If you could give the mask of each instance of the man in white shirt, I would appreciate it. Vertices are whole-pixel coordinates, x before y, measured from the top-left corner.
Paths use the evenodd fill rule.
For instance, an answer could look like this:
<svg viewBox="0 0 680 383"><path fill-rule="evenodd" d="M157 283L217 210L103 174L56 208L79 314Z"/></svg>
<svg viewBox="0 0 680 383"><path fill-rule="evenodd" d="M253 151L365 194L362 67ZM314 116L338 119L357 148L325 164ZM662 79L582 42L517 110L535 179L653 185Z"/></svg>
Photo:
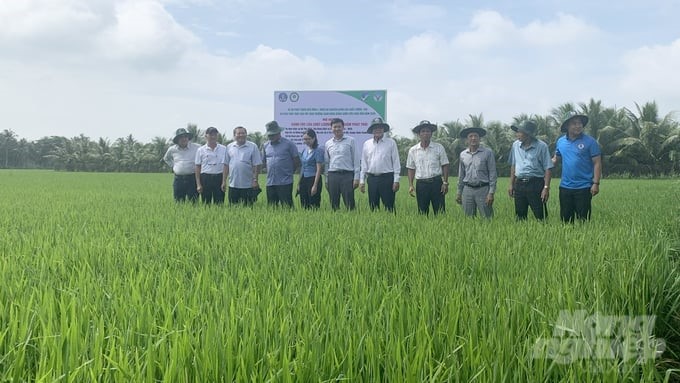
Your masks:
<svg viewBox="0 0 680 383"><path fill-rule="evenodd" d="M234 141L227 146L226 155L224 161L224 169L222 177L222 190L226 192L228 179L228 199L231 204L235 204L242 203L247 206L253 204L256 200L258 195L261 190L258 181L258 176L262 162L260 153L256 144L247 140L247 130L240 126L233 129Z"/></svg>
<svg viewBox="0 0 680 383"><path fill-rule="evenodd" d="M408 171L409 195L416 197L420 214L429 214L429 205L431 204L435 215L445 212L445 196L448 190L449 161L444 148L441 144L431 141L432 134L438 127L426 120L422 120L412 131L419 136L420 142L409 149L406 166ZM417 181L414 195L414 177Z"/></svg>
<svg viewBox="0 0 680 383"><path fill-rule="evenodd" d="M219 131L213 127L209 127L205 134L207 142L197 150L195 161L195 176L198 191L201 195L204 204L222 204L224 201L225 194L221 187L224 159L226 155L226 148L224 145L217 143Z"/></svg>
<svg viewBox="0 0 680 383"><path fill-rule="evenodd" d="M390 130L390 126L379 117L375 117L372 121L367 131L368 133L373 134L373 139L365 141L363 145L359 188L363 194L365 191L365 184L368 180L368 191L369 205L372 211L378 209L381 199L386 211L394 212L395 193L399 190L400 171L401 167L399 157L398 149L395 141L389 137L385 137L384 133Z"/></svg>
<svg viewBox="0 0 680 383"><path fill-rule="evenodd" d="M198 195L194 173L194 162L199 145L189 141L193 138L193 134L183 127L176 130L173 140L174 145L169 148L163 157L163 161L172 168L174 174L173 189L174 198L176 202L182 202L186 201L197 202Z"/></svg>

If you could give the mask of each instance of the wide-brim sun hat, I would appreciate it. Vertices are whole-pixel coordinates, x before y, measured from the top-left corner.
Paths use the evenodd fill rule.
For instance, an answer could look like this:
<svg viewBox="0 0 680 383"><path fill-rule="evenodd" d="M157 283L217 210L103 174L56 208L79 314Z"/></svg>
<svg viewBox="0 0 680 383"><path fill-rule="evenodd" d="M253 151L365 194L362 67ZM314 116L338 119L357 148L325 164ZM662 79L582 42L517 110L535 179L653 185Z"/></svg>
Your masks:
<svg viewBox="0 0 680 383"><path fill-rule="evenodd" d="M530 120L527 120L517 125L511 125L511 129L516 132L521 132L526 134L532 138L535 138L536 136L537 127L536 123Z"/></svg>
<svg viewBox="0 0 680 383"><path fill-rule="evenodd" d="M283 130L283 128L279 126L278 122L274 120L270 122L265 125L266 129L266 135L268 136L272 136L281 133Z"/></svg>
<svg viewBox="0 0 680 383"><path fill-rule="evenodd" d="M172 141L173 141L174 144L178 144L178 141L180 137L184 136L188 136L189 140L190 140L194 137L193 133L189 131L185 128L180 128L176 130L175 135Z"/></svg>
<svg viewBox="0 0 680 383"><path fill-rule="evenodd" d="M574 111L570 111L572 112L568 112L564 115L560 129L562 133L566 133L567 131L567 125L569 121L575 118L580 118L583 126L584 127L587 125L588 121L588 116L581 114L578 113Z"/></svg>
<svg viewBox="0 0 680 383"><path fill-rule="evenodd" d="M386 123L385 123L381 117L377 117L372 120L371 125L367 128L367 133L373 133L374 128L378 128L382 127L384 129L384 133L390 130L390 126Z"/></svg>
<svg viewBox="0 0 680 383"><path fill-rule="evenodd" d="M480 138L485 136L487 131L482 128L476 127L470 127L463 129L460 133L460 137L463 138L467 138L468 134L472 133L476 133L478 134Z"/></svg>
<svg viewBox="0 0 680 383"><path fill-rule="evenodd" d="M437 125L430 122L431 121L426 120L422 120L417 126L412 129L413 133L418 134L419 134L422 129L425 128L429 128L431 132L433 132L437 130Z"/></svg>

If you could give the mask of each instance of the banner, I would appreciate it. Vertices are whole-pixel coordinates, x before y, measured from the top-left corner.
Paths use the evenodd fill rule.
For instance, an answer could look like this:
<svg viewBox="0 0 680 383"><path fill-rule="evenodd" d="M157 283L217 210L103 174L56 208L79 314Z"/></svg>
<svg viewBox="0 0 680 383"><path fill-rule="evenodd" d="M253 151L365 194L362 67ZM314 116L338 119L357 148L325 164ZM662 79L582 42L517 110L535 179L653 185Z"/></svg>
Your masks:
<svg viewBox="0 0 680 383"><path fill-rule="evenodd" d="M332 118L341 118L345 123L345 134L353 137L357 144L357 152L361 151L364 141L373 137L366 132L373 118L381 117L386 121L386 90L366 90L364 91L275 91L274 96L275 101L274 118L284 129L282 135L295 143L300 151L304 150L305 146L302 139L304 132L310 128L315 130L320 145L323 146L326 141L332 137L330 122Z"/></svg>

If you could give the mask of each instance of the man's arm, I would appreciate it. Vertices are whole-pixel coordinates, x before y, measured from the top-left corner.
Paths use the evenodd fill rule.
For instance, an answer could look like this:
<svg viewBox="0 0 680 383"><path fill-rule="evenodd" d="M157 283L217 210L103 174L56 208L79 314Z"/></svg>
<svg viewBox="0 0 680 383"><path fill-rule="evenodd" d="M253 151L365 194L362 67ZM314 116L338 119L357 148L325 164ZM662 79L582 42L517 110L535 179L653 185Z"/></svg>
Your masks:
<svg viewBox="0 0 680 383"><path fill-rule="evenodd" d="M409 195L414 196L415 196L414 191L414 185L415 169L408 168L407 170L407 174L409 185Z"/></svg>
<svg viewBox="0 0 680 383"><path fill-rule="evenodd" d="M449 187L448 179L449 175L449 165L448 163L444 165L442 165L442 181L443 181L441 189L441 193L445 195L446 194L448 193Z"/></svg>
<svg viewBox="0 0 680 383"><path fill-rule="evenodd" d="M594 169L594 175L593 184L591 187L591 192L592 196L598 195L599 191L599 186L601 178L602 170L602 163L601 156L596 156L592 158Z"/></svg>
<svg viewBox="0 0 680 383"><path fill-rule="evenodd" d="M174 163L172 155L172 147L170 147L166 152L163 158L162 159L168 166L172 168L174 164Z"/></svg>

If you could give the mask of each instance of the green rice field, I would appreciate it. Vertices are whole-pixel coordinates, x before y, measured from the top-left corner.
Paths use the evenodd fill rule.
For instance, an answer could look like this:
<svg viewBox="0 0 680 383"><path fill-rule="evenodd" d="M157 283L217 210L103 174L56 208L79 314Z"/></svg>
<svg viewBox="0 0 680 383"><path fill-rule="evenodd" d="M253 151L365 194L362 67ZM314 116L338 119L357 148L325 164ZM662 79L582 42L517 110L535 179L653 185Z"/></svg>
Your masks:
<svg viewBox="0 0 680 383"><path fill-rule="evenodd" d="M358 211L331 213L325 189L320 211L268 209L263 192L253 208L180 204L172 202L172 174L110 174L1 170L0 193L0 382L605 382L680 382L680 180L603 180L600 194L593 199L593 220L585 224L565 225L558 221L558 180L553 180L548 222L515 222L512 201L507 195L507 179L499 180L494 220L466 219L449 193L445 215L419 216L405 178L397 197L397 215L369 211L366 195L357 192Z"/></svg>

